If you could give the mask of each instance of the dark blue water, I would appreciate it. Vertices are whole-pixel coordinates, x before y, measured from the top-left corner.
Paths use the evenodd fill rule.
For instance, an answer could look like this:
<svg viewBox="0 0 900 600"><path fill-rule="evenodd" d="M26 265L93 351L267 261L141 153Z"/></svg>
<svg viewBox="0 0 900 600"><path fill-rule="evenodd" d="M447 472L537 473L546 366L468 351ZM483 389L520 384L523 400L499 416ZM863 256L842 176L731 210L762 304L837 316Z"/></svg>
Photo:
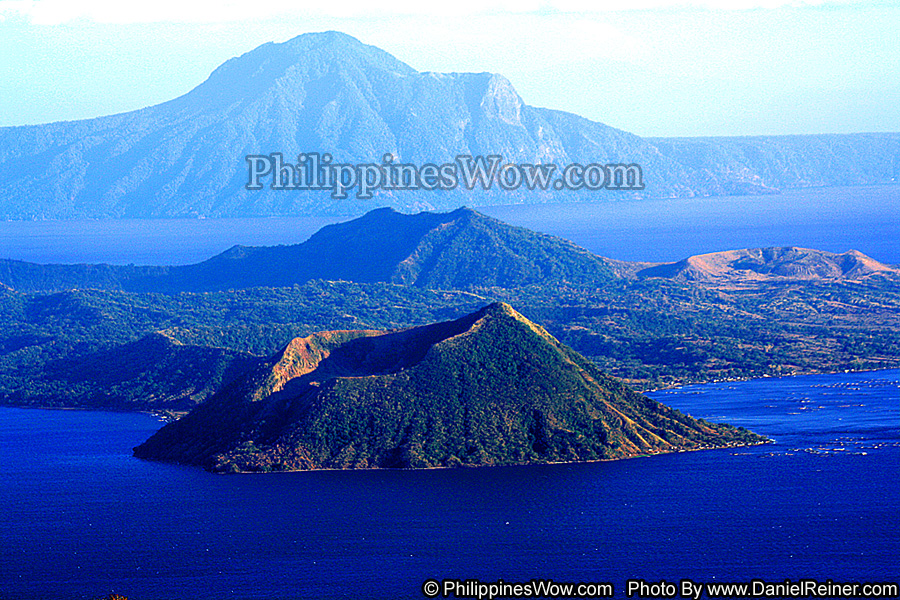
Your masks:
<svg viewBox="0 0 900 600"><path fill-rule="evenodd" d="M477 210L506 222L566 238L600 255L623 260L646 261L676 261L691 255L731 249L776 246L797 246L837 252L855 249L892 265L900 262L900 186L863 187L796 190L773 196L749 196L627 202L610 201L593 204L565 204L482 207ZM283 218L125 220L57 222L0 222L0 257L46 263L187 264L202 261L234 245L270 245L299 243L324 225L344 219L297 217Z"/></svg>
<svg viewBox="0 0 900 600"><path fill-rule="evenodd" d="M0 258L42 263L92 263L158 265L179 265L196 263L207 259L235 245L257 246L301 243L324 225L347 219L311 217L275 217L271 218L197 219L121 219L72 221L0 222Z"/></svg>
<svg viewBox="0 0 900 600"><path fill-rule="evenodd" d="M130 448L151 434L160 424L146 415L0 408L0 599L90 598L116 590L132 599L422 598L421 584L426 579L613 581L620 599L625 578L709 581L812 578L854 581L898 581L900 576L900 370L867 373L801 377L698 386L653 395L701 418L725 418L776 438L775 444L744 449L694 452L606 463L530 467L391 472L314 472L262 475L216 476L194 469L131 459Z"/></svg>
<svg viewBox="0 0 900 600"><path fill-rule="evenodd" d="M567 204L491 207L480 210L498 219L568 239L599 255L620 260L662 262L680 260L692 255L733 249L784 246L795 246L841 253L854 249L888 264L900 263L900 186L872 186L868 187L820 188L788 191L780 195L724 197L601 203L582 205Z"/></svg>

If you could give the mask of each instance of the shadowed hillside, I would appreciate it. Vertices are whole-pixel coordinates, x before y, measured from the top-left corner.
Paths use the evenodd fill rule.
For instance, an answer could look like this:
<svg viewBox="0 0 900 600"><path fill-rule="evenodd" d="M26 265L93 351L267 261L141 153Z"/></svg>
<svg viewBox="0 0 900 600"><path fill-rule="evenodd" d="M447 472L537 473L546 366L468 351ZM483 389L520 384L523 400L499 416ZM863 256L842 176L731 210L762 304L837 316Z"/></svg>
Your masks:
<svg viewBox="0 0 900 600"><path fill-rule="evenodd" d="M119 410L186 411L205 400L223 386L262 360L258 357L230 349L184 345L162 333L155 333L126 344L82 355L49 360L43 367L43 378L29 381L27 390L21 389L5 397L6 402L52 407L56 406Z"/></svg>
<svg viewBox="0 0 900 600"><path fill-rule="evenodd" d="M118 289L145 292L211 291L257 287L280 287L301 284L314 279L352 281L362 283L383 282L438 289L465 289L473 287L513 287L552 283L598 283L616 278L609 262L566 240L509 225L464 207L448 213L401 214L389 209L377 209L357 219L324 227L303 243L289 246L259 247L236 247L199 264L174 267L148 267L97 265L40 265L18 261L0 260L0 282L20 291L53 291L76 288Z"/></svg>

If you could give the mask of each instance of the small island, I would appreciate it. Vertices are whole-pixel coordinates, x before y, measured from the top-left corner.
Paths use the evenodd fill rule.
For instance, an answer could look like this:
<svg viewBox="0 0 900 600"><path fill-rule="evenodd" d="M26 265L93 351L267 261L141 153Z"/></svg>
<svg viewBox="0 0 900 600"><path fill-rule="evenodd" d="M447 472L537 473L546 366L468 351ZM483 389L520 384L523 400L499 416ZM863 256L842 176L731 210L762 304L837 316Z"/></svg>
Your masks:
<svg viewBox="0 0 900 600"><path fill-rule="evenodd" d="M168 424L133 451L136 457L201 466L215 472L258 472L319 469L421 468L527 464L620 459L660 453L765 443L767 439L742 428L698 420L654 401L608 375L504 303L494 303L460 319L394 331L328 331L292 340L278 355L253 367L180 420Z"/></svg>

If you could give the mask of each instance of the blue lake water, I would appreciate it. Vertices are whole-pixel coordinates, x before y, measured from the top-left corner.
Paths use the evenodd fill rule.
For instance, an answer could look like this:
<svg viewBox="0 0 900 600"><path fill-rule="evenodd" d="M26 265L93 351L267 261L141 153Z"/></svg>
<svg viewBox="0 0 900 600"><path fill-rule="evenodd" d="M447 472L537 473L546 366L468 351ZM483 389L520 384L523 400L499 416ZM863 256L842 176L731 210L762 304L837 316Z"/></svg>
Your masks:
<svg viewBox="0 0 900 600"><path fill-rule="evenodd" d="M594 464L422 471L315 472L217 477L196 469L135 460L129 450L161 425L150 416L133 414L0 408L0 599L93 598L116 590L131 599L423 598L420 585L429 578L525 581L535 578L615 583L617 598L624 598L625 579L717 581L768 580L900 581L900 370L811 376L692 386L651 395L696 416L743 425L776 439L774 444L741 449L694 452Z"/></svg>
<svg viewBox="0 0 900 600"><path fill-rule="evenodd" d="M837 252L856 249L886 263L900 264L900 185L792 190L780 195L703 198L633 202L609 201L590 204L558 204L482 207L477 210L510 223L566 238L602 256L624 260L647 261L676 261L695 254L740 248L776 246L797 246ZM0 222L0 257L46 263L187 264L202 261L236 244L249 245L293 244L302 242L323 225L345 219L309 217L282 217L278 218L125 220L40 222Z"/></svg>
<svg viewBox="0 0 900 600"><path fill-rule="evenodd" d="M788 191L782 194L769 196L747 196L598 203L583 205L568 204L491 207L478 210L502 220L571 240L599 255L622 260L660 262L680 260L693 255L732 249L783 246L795 246L841 253L853 248L889 265L900 262L900 186L873 186L867 187L821 188Z"/></svg>

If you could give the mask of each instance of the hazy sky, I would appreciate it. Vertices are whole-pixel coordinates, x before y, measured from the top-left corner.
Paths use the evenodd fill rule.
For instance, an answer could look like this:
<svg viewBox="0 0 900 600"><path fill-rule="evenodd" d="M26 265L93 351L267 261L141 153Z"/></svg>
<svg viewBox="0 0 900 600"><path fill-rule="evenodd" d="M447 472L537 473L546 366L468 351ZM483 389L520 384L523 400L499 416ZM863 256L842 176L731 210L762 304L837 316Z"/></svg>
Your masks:
<svg viewBox="0 0 900 600"><path fill-rule="evenodd" d="M294 1L237 2L135 1L0 0L0 126L85 118L140 108L177 97L200 83L222 62L268 41L283 41L307 31L339 30L380 47L420 71L489 71L505 74L528 104L565 110L644 136L731 135L900 131L900 2L741 0L690 0L487 2L456 1L435 9L422 0L391 2L321 2L310 6Z"/></svg>

